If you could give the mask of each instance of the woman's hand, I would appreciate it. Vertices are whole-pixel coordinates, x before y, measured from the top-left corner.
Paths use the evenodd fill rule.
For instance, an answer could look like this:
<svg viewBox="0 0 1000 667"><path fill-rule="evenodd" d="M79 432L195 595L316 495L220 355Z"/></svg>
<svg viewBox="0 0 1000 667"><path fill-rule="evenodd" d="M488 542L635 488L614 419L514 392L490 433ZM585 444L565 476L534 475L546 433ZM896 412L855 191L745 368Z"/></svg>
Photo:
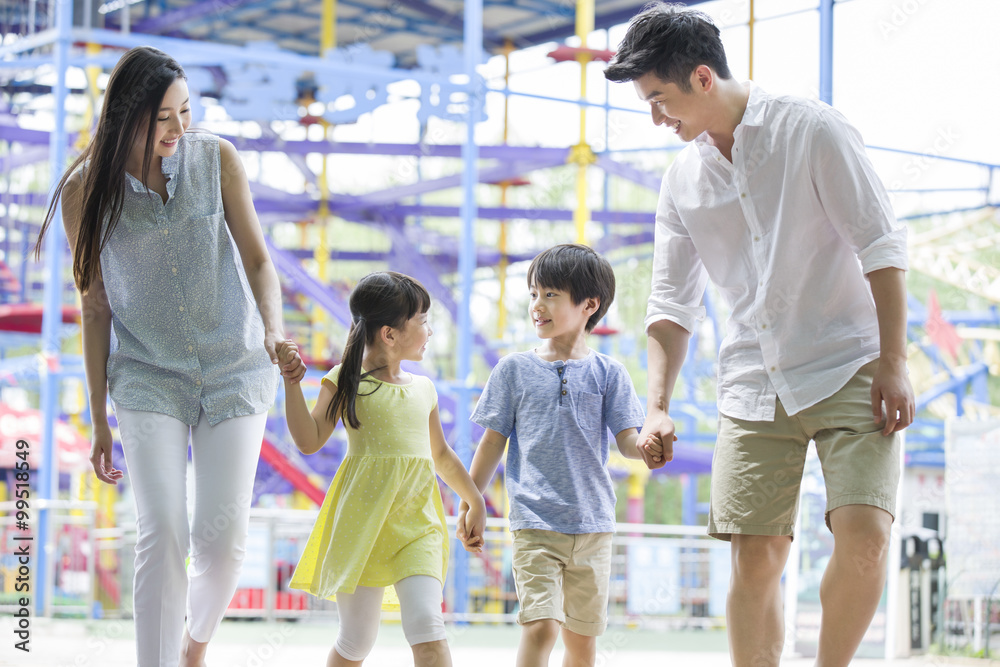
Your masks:
<svg viewBox="0 0 1000 667"><path fill-rule="evenodd" d="M302 378L306 371L306 367L298 351L297 345L290 339L281 339L276 343L274 355L271 360L280 366L282 376L290 383L294 384L298 383Z"/></svg>
<svg viewBox="0 0 1000 667"><path fill-rule="evenodd" d="M90 459L94 469L96 477L101 481L113 485L117 485L117 481L123 477L123 472L114 468L112 463L113 437L107 421L94 422L91 454Z"/></svg>

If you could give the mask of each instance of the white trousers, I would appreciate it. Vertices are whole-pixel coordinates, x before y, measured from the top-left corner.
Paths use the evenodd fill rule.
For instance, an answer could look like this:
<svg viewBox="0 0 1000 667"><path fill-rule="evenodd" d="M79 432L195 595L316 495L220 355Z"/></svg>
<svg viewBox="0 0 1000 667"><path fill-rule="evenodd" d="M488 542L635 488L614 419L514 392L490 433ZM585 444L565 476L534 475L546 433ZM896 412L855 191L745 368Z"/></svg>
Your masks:
<svg viewBox="0 0 1000 667"><path fill-rule="evenodd" d="M133 601L138 663L139 667L177 667L186 614L188 634L197 642L209 642L217 629L235 591L244 556L253 486L267 413L229 419L212 427L202 411L199 423L193 428L174 418L158 413L137 411L115 407L137 514L137 536ZM189 435L194 469L194 501L193 524L189 525L186 481ZM184 570L190 546L190 566Z"/></svg>
<svg viewBox="0 0 1000 667"><path fill-rule="evenodd" d="M366 658L374 646L379 628L384 589L380 587L369 587L357 586L353 594L337 593L336 599L340 621L340 627L335 647L336 651L347 660L360 661ZM402 627L408 643L412 645L447 639L442 612L442 587L440 581L432 576L418 575L402 579L394 585L399 601Z"/></svg>

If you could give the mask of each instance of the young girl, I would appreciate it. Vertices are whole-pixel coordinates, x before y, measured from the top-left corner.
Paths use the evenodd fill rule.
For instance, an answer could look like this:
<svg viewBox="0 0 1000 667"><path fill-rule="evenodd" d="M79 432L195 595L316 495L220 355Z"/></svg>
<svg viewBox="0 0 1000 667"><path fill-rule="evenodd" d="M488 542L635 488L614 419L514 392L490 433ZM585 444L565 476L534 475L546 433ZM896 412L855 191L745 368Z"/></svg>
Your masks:
<svg viewBox="0 0 1000 667"><path fill-rule="evenodd" d="M466 548L480 549L485 519L485 501L454 451L447 444L440 421L435 388L430 379L402 371L401 361L421 361L431 330L426 318L431 299L420 282L396 272L377 272L363 278L349 297L353 322L341 362L324 377L317 404L310 414L299 384L290 378L285 381L286 420L294 442L303 454L315 453L328 439L340 418L348 431L348 453L333 480L290 586L324 598L336 597L340 621L339 636L328 658L327 666L360 665L375 644L385 586L394 585L398 598L404 632L413 651L415 665L451 666L441 608L448 551L448 534L435 472L472 507L465 523L471 528ZM278 346L282 363L297 364L295 345L289 342Z"/></svg>

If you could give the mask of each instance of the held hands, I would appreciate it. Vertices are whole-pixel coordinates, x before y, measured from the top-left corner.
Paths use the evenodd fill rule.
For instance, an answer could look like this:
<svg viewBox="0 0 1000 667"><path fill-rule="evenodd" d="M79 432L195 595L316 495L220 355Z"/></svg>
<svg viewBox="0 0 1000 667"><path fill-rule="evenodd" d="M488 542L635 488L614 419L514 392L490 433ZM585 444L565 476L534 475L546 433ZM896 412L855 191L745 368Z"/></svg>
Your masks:
<svg viewBox="0 0 1000 667"><path fill-rule="evenodd" d="M654 433L649 433L645 440L639 440L638 449L645 463L650 470L661 468L665 465L667 461L672 459L672 454L673 450L672 443L677 440L677 436L673 434L669 454L669 458L664 455L664 448L662 439Z"/></svg>
<svg viewBox="0 0 1000 667"><path fill-rule="evenodd" d="M485 503L481 497L475 508L471 508L464 500L461 502L456 531L456 536L468 552L482 553L485 542L484 537L486 513Z"/></svg>
<svg viewBox="0 0 1000 667"><path fill-rule="evenodd" d="M297 345L291 339L282 339L277 342L272 359L273 363L279 364L282 376L292 384L298 383L302 378L306 371L306 367L298 351Z"/></svg>
<svg viewBox="0 0 1000 667"><path fill-rule="evenodd" d="M117 481L123 477L123 472L114 468L112 463L113 437L109 426L106 420L95 420L90 460L94 469L96 477L102 482L113 485L117 485Z"/></svg>
<svg viewBox="0 0 1000 667"><path fill-rule="evenodd" d="M639 435L637 443L639 451L649 470L662 468L665 464L673 459L673 444L677 439L673 422L665 412L650 412Z"/></svg>
<svg viewBox="0 0 1000 667"><path fill-rule="evenodd" d="M884 423L882 434L886 436L904 429L912 423L915 417L915 400L911 384L907 375L905 361L896 362L882 357L874 374L871 391L872 409L873 418L876 423ZM883 403L885 410L883 414Z"/></svg>

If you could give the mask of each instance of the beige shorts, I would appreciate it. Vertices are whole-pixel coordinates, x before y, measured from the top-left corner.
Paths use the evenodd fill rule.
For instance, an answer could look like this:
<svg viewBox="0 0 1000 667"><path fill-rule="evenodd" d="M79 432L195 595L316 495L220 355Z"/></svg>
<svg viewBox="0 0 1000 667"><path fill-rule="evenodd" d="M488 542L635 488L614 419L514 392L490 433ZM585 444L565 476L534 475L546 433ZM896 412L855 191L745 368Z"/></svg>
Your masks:
<svg viewBox="0 0 1000 667"><path fill-rule="evenodd" d="M826 521L829 528L829 512L846 505L860 504L878 507L893 515L899 478L900 443L898 435L882 436L883 424L876 424L872 418L870 389L878 360L868 363L842 388L826 399L789 418L778 400L774 422L743 421L720 415L718 437L713 458L708 534L719 539L730 540L732 534L793 536L801 481L809 442L815 441L826 487Z"/></svg>
<svg viewBox="0 0 1000 667"><path fill-rule="evenodd" d="M568 630L584 636L599 636L606 630L612 548L612 533L568 534L536 529L521 529L513 532L513 572L520 608L517 618L519 624L545 619L554 619Z"/></svg>

